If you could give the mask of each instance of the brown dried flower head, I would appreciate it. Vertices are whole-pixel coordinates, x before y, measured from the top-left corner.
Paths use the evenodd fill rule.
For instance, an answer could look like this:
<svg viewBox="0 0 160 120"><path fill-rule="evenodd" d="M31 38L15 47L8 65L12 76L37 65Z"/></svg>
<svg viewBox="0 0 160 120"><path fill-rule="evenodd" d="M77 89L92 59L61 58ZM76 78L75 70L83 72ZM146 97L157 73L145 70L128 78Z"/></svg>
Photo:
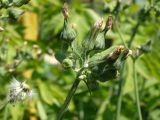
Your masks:
<svg viewBox="0 0 160 120"><path fill-rule="evenodd" d="M107 31L112 28L113 23L113 19L112 16L109 16L107 21L106 24L105 28L106 30Z"/></svg>

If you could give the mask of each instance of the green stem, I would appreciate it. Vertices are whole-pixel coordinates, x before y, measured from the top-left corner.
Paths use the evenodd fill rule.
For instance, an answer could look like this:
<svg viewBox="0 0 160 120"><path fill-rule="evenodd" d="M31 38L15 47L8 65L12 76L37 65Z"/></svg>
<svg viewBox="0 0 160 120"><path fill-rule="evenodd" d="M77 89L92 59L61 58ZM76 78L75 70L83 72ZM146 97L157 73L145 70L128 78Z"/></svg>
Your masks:
<svg viewBox="0 0 160 120"><path fill-rule="evenodd" d="M119 28L118 24L116 28L117 28L117 31L122 43L125 47L126 49L127 47L127 45L126 45L124 40L119 29Z"/></svg>
<svg viewBox="0 0 160 120"><path fill-rule="evenodd" d="M7 120L8 116L8 106L6 104L5 108L3 120Z"/></svg>
<svg viewBox="0 0 160 120"><path fill-rule="evenodd" d="M140 22L142 21L138 21L134 28L133 27L133 31L132 34L128 43L128 48L130 48L133 41L135 37L137 32L140 25Z"/></svg>
<svg viewBox="0 0 160 120"><path fill-rule="evenodd" d="M124 70L124 66L125 68L124 64L125 63L123 63L120 73L120 79L119 84L118 97L117 105L116 110L116 120L119 120L120 116L121 109L122 97L123 90L122 86L124 86L125 82L125 80L124 80L122 75Z"/></svg>
<svg viewBox="0 0 160 120"><path fill-rule="evenodd" d="M77 77L74 82L69 92L67 97L66 98L64 103L63 106L62 106L57 118L57 120L62 120L64 114L66 110L67 109L70 102L75 93L76 90L80 82L81 81L77 78L79 77Z"/></svg>
<svg viewBox="0 0 160 120"><path fill-rule="evenodd" d="M133 67L134 81L134 91L135 93L136 103L138 115L139 120L142 120L142 116L140 106L139 94L138 89L137 76L136 72L135 65L136 60L134 58L133 60Z"/></svg>

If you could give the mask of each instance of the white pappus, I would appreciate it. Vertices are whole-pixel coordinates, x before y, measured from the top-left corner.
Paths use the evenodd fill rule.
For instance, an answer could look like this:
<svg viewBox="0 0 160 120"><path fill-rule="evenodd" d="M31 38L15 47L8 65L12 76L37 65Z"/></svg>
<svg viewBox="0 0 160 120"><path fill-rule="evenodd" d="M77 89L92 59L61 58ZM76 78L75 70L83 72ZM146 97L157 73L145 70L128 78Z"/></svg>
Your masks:
<svg viewBox="0 0 160 120"><path fill-rule="evenodd" d="M32 98L35 94L36 93L34 89L33 91L28 84L26 84L25 80L24 82L20 82L14 78L13 78L9 86L9 91L7 97L7 102L10 103L16 104L14 103L23 101L28 98Z"/></svg>

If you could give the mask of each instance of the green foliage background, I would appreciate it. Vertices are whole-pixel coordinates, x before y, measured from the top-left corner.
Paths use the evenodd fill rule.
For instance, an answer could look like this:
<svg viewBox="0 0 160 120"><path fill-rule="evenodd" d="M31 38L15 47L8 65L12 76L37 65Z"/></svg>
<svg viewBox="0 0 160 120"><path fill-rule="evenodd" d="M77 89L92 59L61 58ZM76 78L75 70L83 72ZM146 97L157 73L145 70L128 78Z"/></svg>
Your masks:
<svg viewBox="0 0 160 120"><path fill-rule="evenodd" d="M38 39L35 41L28 41L28 45L24 47L25 38L24 37L24 31L25 27L21 21L15 22L0 21L0 25L6 30L0 33L0 55L2 59L0 61L0 104L3 104L6 98L8 90L8 86L13 76L20 81L28 80L26 81L37 91L37 95L30 101L26 101L23 103L18 103L14 106L8 104L6 107L0 110L0 120L54 120L65 99L75 77L72 71L66 70L59 64L51 64L48 60L44 59L47 54L54 58L54 54L61 51L62 46L62 42L59 38L63 25L63 16L61 12L61 9L64 2L59 0L38 0L36 1L32 0L29 4L21 7L26 11L32 11L38 15ZM124 39L127 45L129 40L133 37L133 41L131 47L133 49L143 44L148 40L152 40L152 48L151 52L140 57L136 63L136 70L138 74L138 79L140 99L140 103L144 120L159 120L160 116L160 68L160 27L159 29L160 21L160 2L155 0L130 0L128 1L122 0L119 5L117 1L107 0L95 0L91 1L87 0L70 0L69 4L71 20L76 26L78 36L77 40L83 40L87 32L96 20L102 17L105 19L111 14L114 18L114 22L112 30L107 33L106 40L109 46L117 44L122 44L120 39ZM101 83L100 84L100 88L90 95L86 86L82 81L65 115L65 120L111 120L115 119L119 79ZM133 77L133 73L132 69L133 65L132 61L129 57L125 64L125 69L122 75L125 80L125 83L123 87L122 106L121 114L119 120L136 120L137 116L134 93ZM15 62L18 58L23 61L17 66L15 66ZM33 47L36 45L40 46L38 50ZM36 52L39 50L42 51L40 55ZM0 13L6 10L4 9L0 9ZM30 73L30 75L26 75L26 73ZM135 28L138 24L138 29ZM150 9L151 7L151 11L147 12Z"/></svg>

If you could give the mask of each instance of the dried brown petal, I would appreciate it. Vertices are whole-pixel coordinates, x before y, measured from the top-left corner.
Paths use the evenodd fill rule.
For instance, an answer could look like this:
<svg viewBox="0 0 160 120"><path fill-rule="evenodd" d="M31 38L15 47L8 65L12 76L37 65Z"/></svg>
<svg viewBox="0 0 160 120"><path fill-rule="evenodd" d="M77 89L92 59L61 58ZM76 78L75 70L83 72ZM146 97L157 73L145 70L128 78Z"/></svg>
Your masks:
<svg viewBox="0 0 160 120"><path fill-rule="evenodd" d="M113 19L112 16L109 16L107 22L106 21L105 31L109 31L107 30L111 29L113 23Z"/></svg>

